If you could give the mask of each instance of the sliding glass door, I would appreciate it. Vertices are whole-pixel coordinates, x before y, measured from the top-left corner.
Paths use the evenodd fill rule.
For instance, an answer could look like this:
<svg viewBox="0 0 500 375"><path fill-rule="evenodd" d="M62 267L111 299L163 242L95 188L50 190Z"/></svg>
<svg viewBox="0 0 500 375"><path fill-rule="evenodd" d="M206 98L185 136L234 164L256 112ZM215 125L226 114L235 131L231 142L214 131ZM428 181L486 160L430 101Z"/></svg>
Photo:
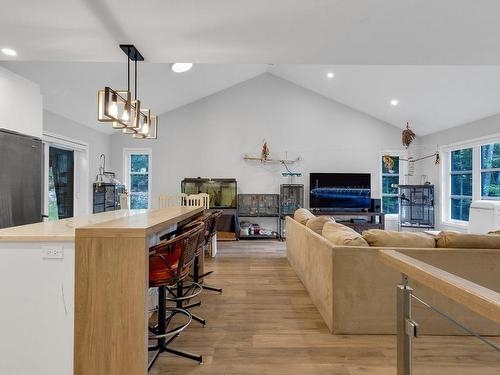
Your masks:
<svg viewBox="0 0 500 375"><path fill-rule="evenodd" d="M50 146L49 149L49 194L48 198L49 206L49 220L55 220L73 217L74 213L74 151Z"/></svg>

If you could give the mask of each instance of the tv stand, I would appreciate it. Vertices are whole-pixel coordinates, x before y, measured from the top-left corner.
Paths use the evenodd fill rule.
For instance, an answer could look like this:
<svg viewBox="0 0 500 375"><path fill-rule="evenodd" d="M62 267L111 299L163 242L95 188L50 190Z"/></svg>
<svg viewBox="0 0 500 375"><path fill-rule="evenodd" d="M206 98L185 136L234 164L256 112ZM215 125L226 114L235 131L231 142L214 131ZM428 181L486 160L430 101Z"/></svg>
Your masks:
<svg viewBox="0 0 500 375"><path fill-rule="evenodd" d="M370 212L336 211L318 210L314 210L313 213L318 216L330 216L335 218L338 222L351 228L360 233L363 231L371 229L384 229L385 225L385 213ZM361 218L366 219L366 221L356 220ZM344 216L345 221L339 218ZM351 217L355 219L351 220Z"/></svg>

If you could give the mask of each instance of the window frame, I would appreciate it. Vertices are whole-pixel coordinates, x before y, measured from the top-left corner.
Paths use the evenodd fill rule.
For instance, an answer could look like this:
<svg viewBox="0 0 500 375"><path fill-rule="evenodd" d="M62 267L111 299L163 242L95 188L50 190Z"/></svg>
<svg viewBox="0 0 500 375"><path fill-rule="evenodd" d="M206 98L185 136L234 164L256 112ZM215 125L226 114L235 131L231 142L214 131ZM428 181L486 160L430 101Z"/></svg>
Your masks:
<svg viewBox="0 0 500 375"><path fill-rule="evenodd" d="M152 195L152 183L153 161L153 156L151 148L123 148L123 169L124 183L129 193L128 196L128 201L129 209L131 205L130 199L132 194L131 187L131 183L130 179L131 173L130 169L132 164L130 163L132 155L148 155L148 205L147 209L151 209Z"/></svg>
<svg viewBox="0 0 500 375"><path fill-rule="evenodd" d="M408 162L404 162L400 159L408 159L408 151L399 149L388 149L380 152L378 162L379 179L380 199L381 212L383 212L383 196L395 196L392 194L383 194L383 176L382 159L384 155L388 155L392 157L399 157L399 178L398 185L404 184L404 179L408 172ZM399 217L399 202L398 205L398 212L390 214L385 214L386 217ZM399 194L395 195L399 198Z"/></svg>
<svg viewBox="0 0 500 375"><path fill-rule="evenodd" d="M494 168L482 168L482 164L481 160L482 156L482 147L486 145L500 143L500 141L498 142L488 143L482 144L479 148L479 169L480 167L479 176L479 190L480 188L479 195L481 196L481 200L500 200L500 197L483 197L482 192L482 174L485 173L497 172L500 173L500 167Z"/></svg>
<svg viewBox="0 0 500 375"><path fill-rule="evenodd" d="M466 146L453 149L448 152L448 156L449 162L447 170L447 182L449 187L448 192L447 200L449 207L447 213L447 217L449 221L455 224L462 225L465 223L467 226L468 221L456 219L451 219L451 199L466 199L470 198L472 203L474 200L474 178L475 162L474 157L475 151L474 147L468 147ZM451 171L451 154L456 151L464 150L471 149L472 151L472 169L465 171ZM470 196L462 195L453 195L451 189L452 185L451 181L453 175L464 175L469 173L471 176L472 191Z"/></svg>
<svg viewBox="0 0 500 375"><path fill-rule="evenodd" d="M443 160L440 177L441 192L440 196L441 200L440 215L441 213L441 224L461 228L467 227L469 222L460 220L451 219L451 153L458 150L472 148L472 194L471 198L472 202L479 200L493 200L481 198L481 145L500 143L500 132L492 135L440 147L439 150Z"/></svg>

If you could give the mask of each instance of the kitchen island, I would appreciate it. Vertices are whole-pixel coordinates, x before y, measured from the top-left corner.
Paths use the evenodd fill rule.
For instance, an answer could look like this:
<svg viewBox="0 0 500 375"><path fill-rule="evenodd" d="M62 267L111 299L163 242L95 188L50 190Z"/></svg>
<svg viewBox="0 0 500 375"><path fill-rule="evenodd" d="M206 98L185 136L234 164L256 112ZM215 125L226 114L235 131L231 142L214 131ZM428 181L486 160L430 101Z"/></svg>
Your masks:
<svg viewBox="0 0 500 375"><path fill-rule="evenodd" d="M147 362L147 305L148 283L148 248L158 242L160 236L180 223L190 221L203 212L202 207L173 207L156 210L120 210L49 222L33 224L0 230L0 350L2 354L0 373L22 375L52 375L145 374Z"/></svg>

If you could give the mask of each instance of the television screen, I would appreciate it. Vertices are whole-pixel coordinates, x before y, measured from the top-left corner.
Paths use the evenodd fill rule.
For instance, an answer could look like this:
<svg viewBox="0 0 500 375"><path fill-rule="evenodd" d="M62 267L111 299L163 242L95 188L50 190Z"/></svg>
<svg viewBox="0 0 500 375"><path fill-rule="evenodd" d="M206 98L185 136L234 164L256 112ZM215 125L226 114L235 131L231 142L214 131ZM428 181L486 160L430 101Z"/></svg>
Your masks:
<svg viewBox="0 0 500 375"><path fill-rule="evenodd" d="M310 207L320 209L347 210L358 211L371 208L371 177L369 173L310 173Z"/></svg>

